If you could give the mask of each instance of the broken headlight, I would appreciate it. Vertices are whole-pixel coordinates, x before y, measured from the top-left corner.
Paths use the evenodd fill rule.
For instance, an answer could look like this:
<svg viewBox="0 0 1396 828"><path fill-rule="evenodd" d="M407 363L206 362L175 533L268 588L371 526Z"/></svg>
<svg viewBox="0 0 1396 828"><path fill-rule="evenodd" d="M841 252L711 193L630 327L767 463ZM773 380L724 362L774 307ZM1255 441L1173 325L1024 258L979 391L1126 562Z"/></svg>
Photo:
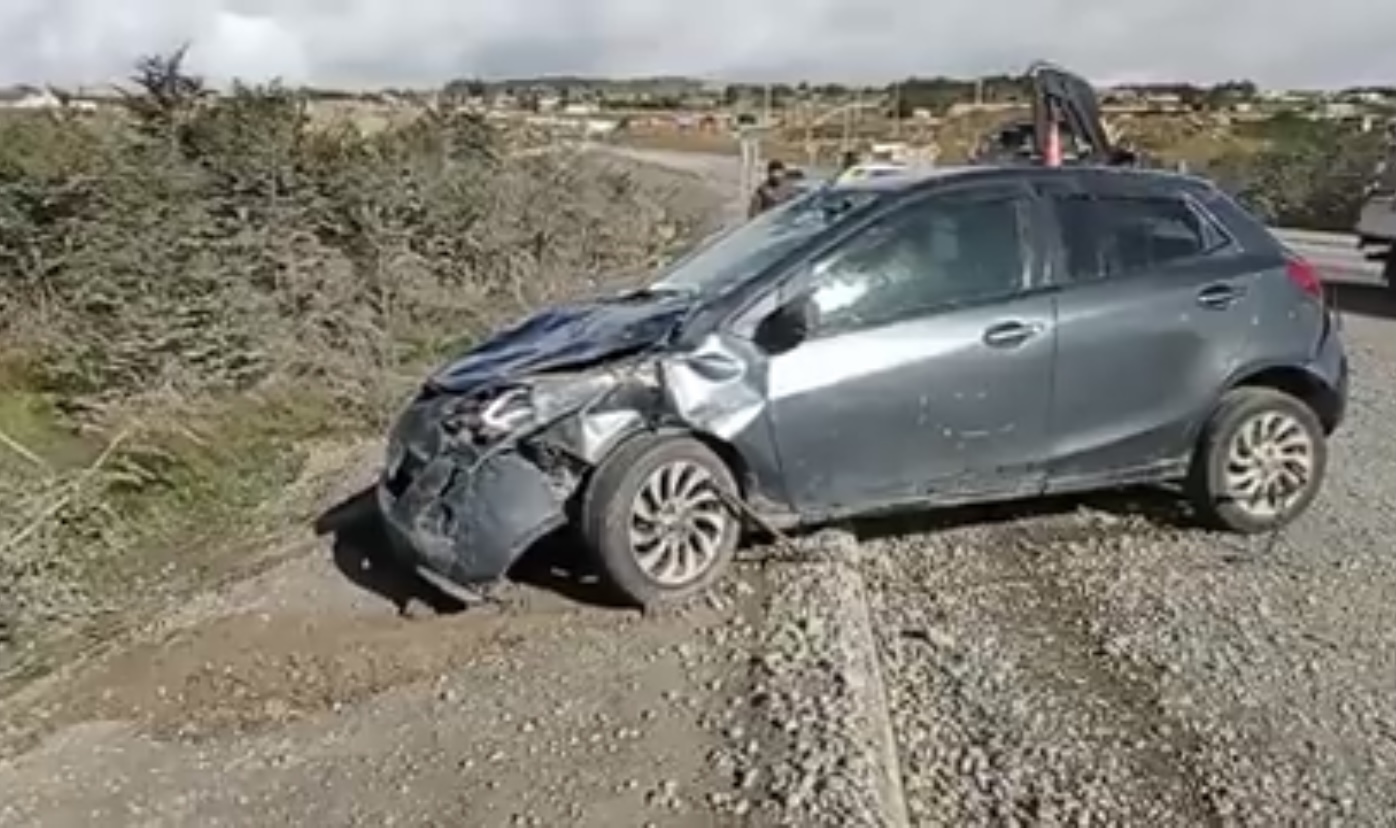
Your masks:
<svg viewBox="0 0 1396 828"><path fill-rule="evenodd" d="M532 389L526 386L521 386L507 389L481 406L478 415L479 429L486 434L507 435L534 421L535 413L532 397Z"/></svg>
<svg viewBox="0 0 1396 828"><path fill-rule="evenodd" d="M536 425L543 426L551 424L561 418L593 404L610 392L618 385L618 378L611 372L598 372L580 375L539 377L531 383L532 395L531 401L534 409Z"/></svg>
<svg viewBox="0 0 1396 828"><path fill-rule="evenodd" d="M534 378L523 384L509 387L486 399L464 401L453 409L443 421L443 429L453 434L468 432L481 442L490 442L543 428L595 402L615 388L619 381L608 371L582 375L547 375Z"/></svg>

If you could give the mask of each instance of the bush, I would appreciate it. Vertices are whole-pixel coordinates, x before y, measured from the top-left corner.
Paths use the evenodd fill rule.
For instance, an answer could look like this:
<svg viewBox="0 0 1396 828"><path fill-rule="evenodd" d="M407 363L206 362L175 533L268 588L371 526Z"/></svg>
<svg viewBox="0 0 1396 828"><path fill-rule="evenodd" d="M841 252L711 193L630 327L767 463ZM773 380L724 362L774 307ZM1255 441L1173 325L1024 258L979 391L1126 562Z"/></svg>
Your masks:
<svg viewBox="0 0 1396 828"><path fill-rule="evenodd" d="M1295 116L1279 116L1255 127L1253 137L1261 140L1263 149L1253 152L1234 152L1223 156L1207 168L1207 173L1267 222L1278 226L1351 233L1364 199L1363 187L1386 151L1379 132L1364 132L1349 124L1307 121Z"/></svg>
<svg viewBox="0 0 1396 828"><path fill-rule="evenodd" d="M0 323L7 335L34 345L44 388L86 402L120 399L145 389L169 388L188 393L246 388L273 379L324 381L352 405L365 398L376 375L464 333L477 332L496 316L568 287L575 276L643 264L693 217L678 217L613 166L582 157L504 160L488 126L471 116L428 113L406 126L368 137L344 128L329 132L311 129L303 100L285 90L236 88L229 97L210 101L193 83L168 80L179 68L157 63L140 77L146 92L133 100L127 125L58 118L11 122L0 135L0 201L5 287Z"/></svg>
<svg viewBox="0 0 1396 828"><path fill-rule="evenodd" d="M213 96L182 70L179 54L141 62L124 110L116 114L18 113L0 123L0 492L9 507L0 519L0 676L7 640L130 607L132 578L151 573L146 561L190 570L223 529L246 526L246 514L296 475L307 439L373 432L427 365L532 304L595 289L594 276L639 273L713 215L713 197L689 179L613 159L577 153L517 153L485 122L465 114L426 110L370 136L350 126L317 127L303 96L274 85Z"/></svg>

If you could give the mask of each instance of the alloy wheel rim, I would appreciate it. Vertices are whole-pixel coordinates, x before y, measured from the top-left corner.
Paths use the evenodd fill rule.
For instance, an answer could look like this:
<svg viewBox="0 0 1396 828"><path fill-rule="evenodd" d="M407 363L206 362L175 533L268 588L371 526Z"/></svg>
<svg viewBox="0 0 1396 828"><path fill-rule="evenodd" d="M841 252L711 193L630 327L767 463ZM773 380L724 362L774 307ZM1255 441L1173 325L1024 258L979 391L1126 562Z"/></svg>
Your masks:
<svg viewBox="0 0 1396 828"><path fill-rule="evenodd" d="M637 492L632 503L628 530L630 546L638 566L648 578L665 587L681 587L699 579L715 564L730 526L731 516L718 490L718 484L711 473L697 463L681 460L667 463L652 472Z"/></svg>
<svg viewBox="0 0 1396 828"><path fill-rule="evenodd" d="M1315 455L1314 439L1307 428L1295 417L1287 413L1274 411L1258 414L1244 421L1234 434L1229 444L1223 476L1225 495L1254 518L1273 519L1282 516L1295 506L1311 486L1314 477Z"/></svg>

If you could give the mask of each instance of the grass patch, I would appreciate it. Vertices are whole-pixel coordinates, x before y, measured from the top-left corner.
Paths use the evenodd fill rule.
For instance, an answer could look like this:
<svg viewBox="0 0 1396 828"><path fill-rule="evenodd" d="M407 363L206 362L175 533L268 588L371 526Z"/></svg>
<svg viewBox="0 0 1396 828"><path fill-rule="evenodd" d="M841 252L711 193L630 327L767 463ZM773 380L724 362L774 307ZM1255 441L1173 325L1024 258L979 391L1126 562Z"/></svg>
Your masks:
<svg viewBox="0 0 1396 828"><path fill-rule="evenodd" d="M76 468L90 462L101 450L95 441L82 437L71 428L64 426L52 400L44 395L29 391L0 389L0 475L15 476L33 475Z"/></svg>
<svg viewBox="0 0 1396 828"><path fill-rule="evenodd" d="M0 587L7 599L0 612L10 642L25 641L25 648L0 648L0 678L31 678L92 641L99 640L208 582L239 569L278 526L277 513L266 509L303 471L310 442L346 438L362 430L362 423L345 416L331 398L289 390L218 398L113 425L79 438L63 425L61 416L36 393L11 390L0 395L0 420L9 435L22 435L32 459L9 460L0 470L0 484L20 507L4 520L4 551L0 555Z"/></svg>

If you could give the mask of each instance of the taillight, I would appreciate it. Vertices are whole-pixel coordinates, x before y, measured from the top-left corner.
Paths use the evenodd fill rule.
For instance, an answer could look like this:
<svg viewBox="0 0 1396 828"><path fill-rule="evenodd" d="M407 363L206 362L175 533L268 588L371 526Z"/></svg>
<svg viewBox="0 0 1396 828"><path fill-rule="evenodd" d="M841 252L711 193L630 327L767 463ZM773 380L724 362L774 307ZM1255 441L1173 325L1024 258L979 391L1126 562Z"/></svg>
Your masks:
<svg viewBox="0 0 1396 828"><path fill-rule="evenodd" d="M1286 271L1290 281L1304 293L1321 301L1323 297L1323 283L1318 270L1312 263L1300 257L1291 255L1288 259L1286 266Z"/></svg>

